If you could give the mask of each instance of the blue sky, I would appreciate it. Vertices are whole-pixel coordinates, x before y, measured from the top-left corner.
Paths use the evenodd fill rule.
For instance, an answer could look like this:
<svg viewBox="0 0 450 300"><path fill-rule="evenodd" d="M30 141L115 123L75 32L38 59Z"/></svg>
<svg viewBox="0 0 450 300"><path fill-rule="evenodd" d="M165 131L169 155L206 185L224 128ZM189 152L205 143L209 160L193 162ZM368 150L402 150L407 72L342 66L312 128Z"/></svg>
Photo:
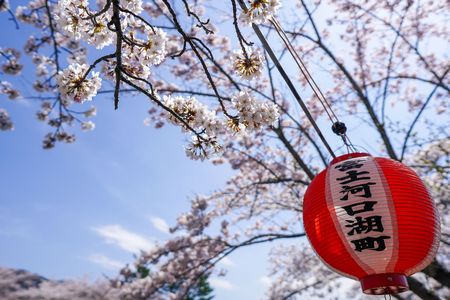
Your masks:
<svg viewBox="0 0 450 300"><path fill-rule="evenodd" d="M2 172L0 180L1 199L0 204L0 266L22 268L53 278L73 278L87 275L93 279L104 274L114 276L122 264L133 261L132 253L170 237L165 232L167 224L173 225L178 214L189 208L188 199L196 193L208 193L221 186L232 172L226 168L188 160L185 156L183 148L184 136L172 127L156 130L143 126L146 103L132 99L119 110L114 112L108 102L99 100L98 115L95 119L98 127L91 133L79 134L77 143L70 145L59 145L51 151L44 151L40 147L45 126L32 119L36 107L9 102L1 98L3 108L5 103L16 124L15 131L0 134ZM267 270L267 247L255 247L238 251L225 266L230 272L224 280L213 279L218 300L233 297L244 297L248 299L259 299L265 287L261 280Z"/></svg>
<svg viewBox="0 0 450 300"><path fill-rule="evenodd" d="M111 100L105 96L95 98L98 114L93 120L96 124L96 130L88 133L78 132L76 143L71 145L59 144L52 150L43 150L40 144L49 127L35 119L38 103L22 100L13 102L0 95L0 108L5 108L15 123L14 132L0 132L0 245L0 263L1 267L23 268L50 278L58 279L88 276L92 279L105 275L114 276L123 264L132 262L137 249L151 247L154 243L168 238L167 226L174 225L176 217L189 207L189 198L197 194L208 193L222 186L232 173L229 167L191 161L186 158L183 147L186 138L177 127L167 126L159 130L142 125L149 106L145 99L128 96L122 98L120 109L114 112ZM266 280L268 247L260 246L239 251L222 265L230 271L225 279L211 278L218 299L259 299L263 294ZM0 25L3 30L0 40L0 47L13 46L21 49L30 30L27 26L22 25L21 31L16 31L13 23L7 21L7 14L1 14ZM33 96L33 92L28 83L32 78L33 71L28 58L24 57L25 69L17 79L2 75L1 80L9 80L21 86L28 85L26 96Z"/></svg>

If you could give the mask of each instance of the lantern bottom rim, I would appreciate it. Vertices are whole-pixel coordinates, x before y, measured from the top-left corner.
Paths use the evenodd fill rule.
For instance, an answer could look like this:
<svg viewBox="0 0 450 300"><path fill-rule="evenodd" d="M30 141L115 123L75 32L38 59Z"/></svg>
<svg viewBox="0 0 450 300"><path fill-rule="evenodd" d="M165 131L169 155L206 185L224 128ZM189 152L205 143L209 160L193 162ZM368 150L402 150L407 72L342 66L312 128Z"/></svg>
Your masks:
<svg viewBox="0 0 450 300"><path fill-rule="evenodd" d="M396 273L385 273L383 274L377 274L369 275L359 280L361 284L362 289L365 294L377 295L390 294L396 294L410 290L407 282L407 278L404 274Z"/></svg>

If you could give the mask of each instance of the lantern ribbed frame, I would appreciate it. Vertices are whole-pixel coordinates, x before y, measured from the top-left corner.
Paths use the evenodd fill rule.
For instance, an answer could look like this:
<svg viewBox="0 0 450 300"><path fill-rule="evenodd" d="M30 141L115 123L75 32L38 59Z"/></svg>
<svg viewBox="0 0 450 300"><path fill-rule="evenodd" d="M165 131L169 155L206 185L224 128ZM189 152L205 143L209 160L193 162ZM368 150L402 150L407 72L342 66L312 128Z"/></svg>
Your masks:
<svg viewBox="0 0 450 300"><path fill-rule="evenodd" d="M399 162L386 158L372 157L366 153L352 153L335 158L327 169L318 174L313 180L305 193L303 207L303 220L306 234L315 251L324 263L332 269L347 277L359 280L362 286L363 292L367 294L394 294L408 290L406 277L423 269L432 261L438 249L440 233L440 222L435 206L424 184L413 170ZM381 260L380 255L373 259L366 256L363 261L359 256L361 252L352 251L352 244L343 238L343 228L337 220L342 214L338 206L331 204L333 200L330 191L332 183L328 178L331 167L335 166L339 163L358 158L370 159L376 167L381 182L376 188L383 188L387 199L385 204L379 204L379 208L382 214L390 214L391 222L388 229L393 233L391 245L392 249L387 249L390 255ZM385 268L380 271L380 264L386 264Z"/></svg>

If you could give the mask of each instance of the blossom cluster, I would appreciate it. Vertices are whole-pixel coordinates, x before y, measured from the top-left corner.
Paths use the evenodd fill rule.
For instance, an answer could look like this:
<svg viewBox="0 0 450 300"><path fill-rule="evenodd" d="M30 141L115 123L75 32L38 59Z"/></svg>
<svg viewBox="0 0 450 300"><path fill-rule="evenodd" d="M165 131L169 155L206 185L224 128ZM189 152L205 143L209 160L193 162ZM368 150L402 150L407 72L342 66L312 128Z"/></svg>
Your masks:
<svg viewBox="0 0 450 300"><path fill-rule="evenodd" d="M130 11L136 14L140 14L143 10L143 1L141 0L120 0L119 5L126 10ZM100 0L102 1L99 1L102 8L104 6L103 3L107 2L104 0Z"/></svg>
<svg viewBox="0 0 450 300"><path fill-rule="evenodd" d="M25 270L16 269L0 268L0 289L2 292L2 300L15 300L26 299L30 300L45 299L66 299L89 300L120 300L119 291L113 288L107 280L99 280L94 282L90 282L86 279L62 280L55 280L47 279L40 275L29 272Z"/></svg>
<svg viewBox="0 0 450 300"><path fill-rule="evenodd" d="M144 89L148 88L146 81L149 79L151 72L150 66L160 64L165 58L167 54L166 47L167 40L167 35L162 29L153 27L137 17L143 10L143 4L141 0L121 0L119 4L121 8L120 19L120 23L121 37L124 41L120 50L122 58L121 67L121 71L125 77ZM115 32L111 30L113 14L111 4L103 0L97 2L100 12L90 11L88 0L79 1L67 0L63 0L58 3L57 9L61 13L57 14L57 25L67 34L72 38L76 40L83 40L99 49L112 44L117 37ZM102 71L107 79L113 81L117 80L115 72L117 63L115 59L107 59L103 65ZM75 61L74 64L83 64L83 62ZM86 99L81 99L77 102L83 102Z"/></svg>
<svg viewBox="0 0 450 300"><path fill-rule="evenodd" d="M73 143L77 140L76 139L75 135L64 131L58 131L60 132L46 134L42 145L43 149L47 150L50 149L54 148L56 142L63 142L69 144Z"/></svg>
<svg viewBox="0 0 450 300"><path fill-rule="evenodd" d="M135 273L128 269L121 271L122 276L118 278L117 284L121 289L121 296L125 299L160 299L181 300L186 299L190 288L195 285L199 277L203 275L210 276L212 264L211 258L217 257L225 248L225 243L218 238L181 236L172 239L142 254L135 263L135 269L150 268L151 272L145 277L132 277ZM175 289L167 289L172 286L178 287Z"/></svg>
<svg viewBox="0 0 450 300"><path fill-rule="evenodd" d="M20 96L19 92L15 89L13 87L11 83L7 81L0 81L0 94L2 94L7 95L10 100L12 100L16 99Z"/></svg>
<svg viewBox="0 0 450 300"><path fill-rule="evenodd" d="M209 110L207 106L201 103L194 97L189 97L185 98L181 96L163 96L163 103L178 116L181 120L174 115L170 113L167 114L168 121L176 125L181 125L185 130L184 124L180 121L182 120L187 123L191 127L200 131L205 131L209 135L216 135L223 129L223 125L217 117L215 112Z"/></svg>
<svg viewBox="0 0 450 300"><path fill-rule="evenodd" d="M124 45L123 54L126 59L134 61L136 63L140 63L146 65L158 65L165 59L167 51L166 50L166 44L168 40L166 32L159 28L149 28L147 25L143 30L145 39L141 39L134 36L135 35L130 36L130 40L133 42L131 45L127 44ZM141 26L142 24L136 21L137 22L136 26Z"/></svg>
<svg viewBox="0 0 450 300"><path fill-rule="evenodd" d="M278 120L279 116L278 106L272 103L266 102L261 102L256 100L251 93L246 90L240 92L232 98L232 102L234 107L238 112L239 119L239 123L245 126L245 129L252 130L259 129L264 126L269 126L273 124Z"/></svg>
<svg viewBox="0 0 450 300"><path fill-rule="evenodd" d="M217 140L217 138L213 136L201 135L203 136L192 136L190 142L186 145L185 150L187 157L193 160L203 160L211 157L218 154L222 153L223 148L221 144Z"/></svg>
<svg viewBox="0 0 450 300"><path fill-rule="evenodd" d="M19 75L23 67L23 65L18 62L19 59L21 55L21 53L17 50L13 48L9 48L3 49L0 48L0 54L4 57L6 57L6 60L1 66L2 71L6 74L11 75Z"/></svg>
<svg viewBox="0 0 450 300"><path fill-rule="evenodd" d="M76 63L71 65L66 69L58 74L57 81L59 90L61 94L62 99L68 101L74 101L79 103L83 103L85 101L90 101L96 95L98 90L101 86L101 79L98 72L92 72L92 77L88 79L84 77L86 77L89 66L84 64L82 65Z"/></svg>
<svg viewBox="0 0 450 300"><path fill-rule="evenodd" d="M208 205L207 200L201 197L197 197L193 200L192 200L190 213L185 213L178 217L177 222L178 225L172 230L185 230L195 237L203 233L210 223L212 219L210 215L207 211Z"/></svg>
<svg viewBox="0 0 450 300"><path fill-rule="evenodd" d="M255 23L253 24L260 24L268 22L277 12L281 5L280 0L252 0L250 3L250 7L245 11L242 12L240 16L240 20L247 24Z"/></svg>
<svg viewBox="0 0 450 300"><path fill-rule="evenodd" d="M192 97L185 98L180 96L174 97L169 96L164 98L164 103L185 121L194 128L203 130L209 135L220 135L226 127L234 131L246 130L250 131L260 129L265 126L270 126L279 118L278 105L264 101L258 101L247 89L239 92L232 97L231 108L238 111L237 118L230 120L219 119L214 112L210 111L206 105L200 103L196 98ZM177 125L181 125L180 121L171 114L166 114L169 121ZM238 124L240 129L233 128L232 124Z"/></svg>
<svg viewBox="0 0 450 300"><path fill-rule="evenodd" d="M6 110L0 108L0 130L4 131L11 130L14 128L13 124Z"/></svg>
<svg viewBox="0 0 450 300"><path fill-rule="evenodd" d="M238 74L242 79L249 80L256 79L260 77L262 73L264 60L262 54L257 50L255 51L248 47L245 51L241 50L237 50L233 52L232 58L233 64L233 68L234 72Z"/></svg>
<svg viewBox="0 0 450 300"><path fill-rule="evenodd" d="M63 112L56 114L52 114L53 109L55 104L48 101L43 101L39 110L36 114L37 119L48 124L48 125L56 129L54 133L48 133L43 140L43 149L52 149L55 145L56 142L73 143L76 139L75 135L65 131L63 127L65 125L72 127L74 122L78 122L82 131L91 131L95 129L95 124L91 121L82 121L78 118L74 118L65 107L61 107ZM96 115L96 108L92 106L84 112L76 112L80 115L83 115L86 119Z"/></svg>
<svg viewBox="0 0 450 300"><path fill-rule="evenodd" d="M60 28L76 40L82 39L99 49L100 49L112 43L114 35L114 33L108 29L108 24L111 18L111 13L108 11L95 17L90 18L95 12L90 11L88 0L75 1L71 0L62 0L58 2L56 9L57 11L55 18L58 27Z"/></svg>
<svg viewBox="0 0 450 300"><path fill-rule="evenodd" d="M208 276L212 273L211 268L222 257L222 253L227 249L227 245L221 237L209 237L204 234L204 230L209 224L210 217L206 210L208 206L204 199L195 199L192 203L190 212L181 216L178 220L179 226L170 231L183 231L188 234L179 235L142 253L135 262L134 269L138 270L147 269L151 271L144 276L138 272L133 272L132 268L126 267L122 269L115 285L120 286L122 296L126 299L159 299L158 295L163 299L185 299L190 288L202 274ZM172 289L167 293L167 286L176 286L176 289Z"/></svg>
<svg viewBox="0 0 450 300"><path fill-rule="evenodd" d="M2 0L4 1L0 1L0 11L4 11L8 10L10 6L9 5L9 0Z"/></svg>
<svg viewBox="0 0 450 300"><path fill-rule="evenodd" d="M32 56L32 62L36 65L36 69L35 74L37 78L33 84L33 87L36 91L41 93L50 91L54 90L47 78L49 74L53 74L56 72L54 63L50 58L44 55L38 54L37 52L29 51ZM28 44L33 44L36 42L34 39L28 40ZM30 46L30 48L32 47L34 46Z"/></svg>
<svg viewBox="0 0 450 300"><path fill-rule="evenodd" d="M146 88L145 82L137 80L133 80L133 77L148 80L151 73L151 66L156 66L163 62L167 55L166 44L168 40L167 35L162 29L145 27L139 20L135 20L134 26L141 28L144 33L144 38L139 38L133 33L128 34L130 43L125 43L122 50L123 58L122 67L125 73L125 76L132 80L139 86ZM114 69L116 64L115 61L110 61L104 65L104 71L108 79L114 80Z"/></svg>
<svg viewBox="0 0 450 300"><path fill-rule="evenodd" d="M270 287L267 291L266 295L268 299L284 299L297 291L305 290L305 298L313 299L316 298L325 298L321 294L325 288L329 287L331 282L338 276L320 262L317 256L309 245L299 244L301 245L279 246L273 249L270 254L271 260L271 270L269 283ZM307 290L309 286L314 286L314 289Z"/></svg>
<svg viewBox="0 0 450 300"><path fill-rule="evenodd" d="M91 121L85 121L87 122L82 122L81 125L81 130L86 131L91 131L95 129L95 123Z"/></svg>
<svg viewBox="0 0 450 300"><path fill-rule="evenodd" d="M447 169L450 163L450 140L447 138L441 138L431 143L419 151L406 158L406 162L416 170L416 171L424 180L429 189L433 194L433 198L439 202L445 202L450 196L450 174ZM446 221L450 224L450 220Z"/></svg>
<svg viewBox="0 0 450 300"><path fill-rule="evenodd" d="M163 103L170 111L163 115L168 122L181 127L184 131L188 131L188 126L196 131L200 134L192 136L191 142L187 145L186 150L187 156L193 159L204 159L209 157L222 151L222 146L216 138L224 134L240 132L244 134L273 124L279 117L278 107L275 104L256 100L250 92L246 90L237 93L232 99L231 104L231 109L237 112L236 116L231 118L227 117L218 117L215 111L211 111L208 106L201 103L194 97L170 96L163 96Z"/></svg>

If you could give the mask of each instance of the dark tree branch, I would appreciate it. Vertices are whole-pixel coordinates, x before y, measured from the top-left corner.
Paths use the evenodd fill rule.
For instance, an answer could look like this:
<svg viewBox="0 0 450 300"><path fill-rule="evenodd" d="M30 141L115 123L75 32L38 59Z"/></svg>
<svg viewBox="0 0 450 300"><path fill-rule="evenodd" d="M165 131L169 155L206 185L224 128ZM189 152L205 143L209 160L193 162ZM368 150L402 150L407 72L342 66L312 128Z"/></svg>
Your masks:
<svg viewBox="0 0 450 300"><path fill-rule="evenodd" d="M114 25L115 30L116 34L116 50L115 55L116 55L115 78L114 104L114 109L118 109L119 100L120 86L121 77L122 61L122 46L123 34L121 26L120 13L120 0L112 0L113 8L113 16L111 21Z"/></svg>
<svg viewBox="0 0 450 300"><path fill-rule="evenodd" d="M388 61L388 64L386 72L386 79L383 90L382 106L381 111L381 120L382 124L385 124L385 107L387 99L389 82L389 78L392 70L392 65L395 51L397 43L399 36L400 35L396 34L390 50ZM408 4L407 8L401 18L400 22L398 26L398 31L400 31L403 25L404 19L405 21L406 14L410 6Z"/></svg>
<svg viewBox="0 0 450 300"><path fill-rule="evenodd" d="M286 32L292 35L299 35L317 44L333 62L344 75L347 79L356 93L358 97L361 101L367 110L372 121L380 135L386 148L388 155L393 159L398 160L396 153L388 135L384 127L380 122L369 100L365 95L362 89L356 81L356 80L353 76L342 63L338 60L330 49L318 39L317 40L305 34L293 32Z"/></svg>
<svg viewBox="0 0 450 300"><path fill-rule="evenodd" d="M315 174L311 171L307 165L303 160L298 153L287 139L284 134L282 129L280 128L273 128L274 132L276 133L280 140L284 145L289 152L297 163L298 163L300 167L305 173L311 181L315 176Z"/></svg>
<svg viewBox="0 0 450 300"><path fill-rule="evenodd" d="M269 82L271 87L272 97L271 101L278 106L281 111L285 114L295 123L302 134L304 134L311 143L316 150L325 166L327 166L328 165L326 160L321 150L317 144L304 127L292 116L290 114L283 106L277 103L276 98L276 92L273 79L272 70L269 66L269 62L266 51L264 52L267 70L267 71L269 78ZM279 126L281 129L281 122L279 122Z"/></svg>
<svg viewBox="0 0 450 300"><path fill-rule="evenodd" d="M183 2L188 16L193 16L197 21L198 22L197 27L202 28L205 32L207 34L213 34L214 32L205 26L208 25L210 21L209 19L206 21L202 21L198 15L191 10L188 3L187 4L187 0L182 0L182 2Z"/></svg>
<svg viewBox="0 0 450 300"><path fill-rule="evenodd" d="M431 92L417 114L410 126L408 130L404 139L404 140L401 153L400 161L402 161L406 152L407 148L407 143L409 139L414 127L418 121L423 112L428 105L439 86L437 85L436 85ZM443 79L449 71L450 71L450 67L449 67L442 76Z"/></svg>
<svg viewBox="0 0 450 300"><path fill-rule="evenodd" d="M179 22L176 14L168 0L162 0L166 6L172 18L174 24L180 34L183 38L190 46L196 55L202 66L205 74L218 100L224 114L230 119L235 119L235 117L229 115L225 107L223 102L223 98L221 97L212 77L205 62L196 45L193 41L191 37L188 36L182 28Z"/></svg>
<svg viewBox="0 0 450 300"><path fill-rule="evenodd" d="M247 42L243 36L239 27L238 22L237 13L236 0L231 0L232 5L233 17L233 23L238 40L242 51L246 59L249 59L248 54L245 48L244 44L248 46L250 46L254 44L252 43Z"/></svg>
<svg viewBox="0 0 450 300"><path fill-rule="evenodd" d="M409 287L411 291L422 299L427 300L440 300L440 297L436 295L430 290L429 290L418 280L413 277L408 277L407 279Z"/></svg>
<svg viewBox="0 0 450 300"><path fill-rule="evenodd" d="M45 7L48 20L49 24L50 34L52 40L54 56L55 56L56 72L57 74L60 70L59 59L59 55L58 44L56 40L55 33L55 29L53 23L53 17L50 8L49 4L49 0L45 0Z"/></svg>
<svg viewBox="0 0 450 300"><path fill-rule="evenodd" d="M431 277L440 283L448 288L450 288L450 270L440 263L435 259L429 266L425 268L422 272Z"/></svg>
<svg viewBox="0 0 450 300"><path fill-rule="evenodd" d="M409 46L414 52L420 60L425 66L428 71L443 85L446 85L443 83L443 79L439 76L435 70L433 70L425 58L420 52L417 45L412 44L403 33L398 30L393 25L377 15L371 11L366 9L360 5L352 3L351 5L359 9L385 25L391 29L394 33L401 37L405 44Z"/></svg>

